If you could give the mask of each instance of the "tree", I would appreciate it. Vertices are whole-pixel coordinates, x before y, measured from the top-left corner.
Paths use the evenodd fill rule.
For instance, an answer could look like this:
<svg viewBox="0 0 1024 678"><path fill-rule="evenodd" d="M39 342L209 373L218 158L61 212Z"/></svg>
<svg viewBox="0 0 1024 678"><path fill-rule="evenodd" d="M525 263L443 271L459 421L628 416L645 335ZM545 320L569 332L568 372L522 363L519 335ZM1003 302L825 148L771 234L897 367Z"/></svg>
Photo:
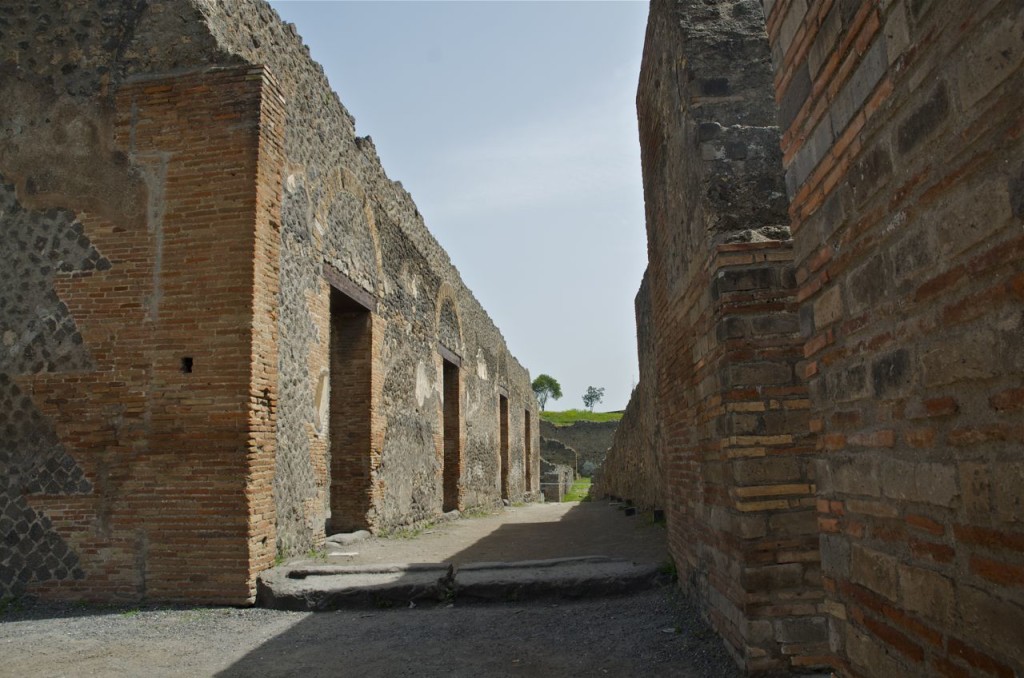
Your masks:
<svg viewBox="0 0 1024 678"><path fill-rule="evenodd" d="M559 382L552 377L546 374L540 374L532 383L532 387L543 412L549 397L556 400L562 398L562 392Z"/></svg>
<svg viewBox="0 0 1024 678"><path fill-rule="evenodd" d="M604 391L603 387L598 388L591 386L589 386L586 392L583 396L584 405L592 412L595 405L603 400Z"/></svg>

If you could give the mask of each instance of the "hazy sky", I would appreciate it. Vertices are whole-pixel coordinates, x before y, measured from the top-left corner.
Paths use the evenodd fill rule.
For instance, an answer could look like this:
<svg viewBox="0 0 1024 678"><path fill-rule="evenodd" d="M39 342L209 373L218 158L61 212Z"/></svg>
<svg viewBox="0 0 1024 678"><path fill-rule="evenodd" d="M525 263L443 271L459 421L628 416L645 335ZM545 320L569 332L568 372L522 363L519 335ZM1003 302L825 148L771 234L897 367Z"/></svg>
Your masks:
<svg viewBox="0 0 1024 678"><path fill-rule="evenodd" d="M598 411L624 408L637 375L633 301L646 261L643 203L634 99L647 15L647 2L493 2L361 2L278 0L271 2L284 19L294 23L357 123L357 134L372 136L388 175L409 189L426 223L504 335L511 351L535 377L544 372L559 380L565 397L548 405L549 409L582 408L582 396L589 384L607 389Z"/></svg>

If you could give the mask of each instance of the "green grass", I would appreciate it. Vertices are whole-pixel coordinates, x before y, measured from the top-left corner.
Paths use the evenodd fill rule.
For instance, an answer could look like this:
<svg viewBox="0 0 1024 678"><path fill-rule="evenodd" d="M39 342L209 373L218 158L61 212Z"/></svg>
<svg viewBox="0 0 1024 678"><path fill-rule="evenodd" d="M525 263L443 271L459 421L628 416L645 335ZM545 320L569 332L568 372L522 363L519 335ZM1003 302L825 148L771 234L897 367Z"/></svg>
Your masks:
<svg viewBox="0 0 1024 678"><path fill-rule="evenodd" d="M540 413L541 418L557 426L565 426L570 425L578 421L600 422L617 421L621 420L623 412L619 411L615 412L592 412L585 410L572 409L560 412L546 411Z"/></svg>
<svg viewBox="0 0 1024 678"><path fill-rule="evenodd" d="M563 502L578 501L587 501L591 484L591 478L587 477L580 477L575 481L573 485L563 498Z"/></svg>

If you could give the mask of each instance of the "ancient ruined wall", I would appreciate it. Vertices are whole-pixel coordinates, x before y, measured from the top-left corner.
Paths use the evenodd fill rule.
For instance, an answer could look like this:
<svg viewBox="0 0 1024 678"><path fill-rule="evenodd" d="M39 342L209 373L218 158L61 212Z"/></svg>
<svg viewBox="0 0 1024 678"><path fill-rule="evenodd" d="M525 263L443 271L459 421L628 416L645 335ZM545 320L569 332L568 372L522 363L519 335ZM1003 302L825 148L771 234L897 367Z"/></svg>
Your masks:
<svg viewBox="0 0 1024 678"><path fill-rule="evenodd" d="M1024 141L1024 9L1019 2L839 2L781 0L764 2L774 61L793 227L814 429L819 431L818 499L822 562L835 664L842 675L1012 675L1024 671L1024 549L1022 393L1024 317Z"/></svg>
<svg viewBox="0 0 1024 678"><path fill-rule="evenodd" d="M640 369L640 382L634 389L624 415L615 431L611 446L596 478L596 485L592 492L596 496L610 495L630 500L641 509L662 509L665 505L665 474L659 438L660 427L657 416L657 368L652 321L649 277L646 272L635 300L638 354Z"/></svg>
<svg viewBox="0 0 1024 678"><path fill-rule="evenodd" d="M0 441L4 550L0 552L0 594L29 592L81 597L251 602L257 573L281 554L300 552L322 541L331 510L332 437L330 429L331 317L354 298L368 307L368 376L363 374L369 446L358 459L366 526L377 528L433 517L442 509L441 344L461 361L461 505L499 500L499 392L508 396L509 490L516 499L538 489L537 454L533 452L532 488L525 486L525 417L537 417L528 374L506 350L502 337L423 224L408 194L384 175L370 141L354 137L354 125L297 36L263 2L168 2L3 6L0 99L0 194L9 274L0 279L0 384L6 433Z"/></svg>
<svg viewBox="0 0 1024 678"><path fill-rule="evenodd" d="M327 369L328 283L320 271L325 261L376 299L378 323L373 340L379 363L379 382L374 393L369 527L387 527L431 517L440 511L442 366L436 346L439 341L460 356L465 429L462 488L464 506L493 502L500 481L497 468L499 388L509 392L511 481L517 495L525 492L525 414L528 409L536 417L527 373L509 353L500 334L427 229L408 193L385 175L370 139L355 136L354 121L331 91L319 65L312 61L293 28L282 24L272 10L260 1L200 3L221 46L249 61L266 64L281 82L289 123L286 129L287 162L282 235L282 309L293 316L281 322L281 373L291 397L282 398L279 416L289 423L281 425L276 486L280 524L288 524L282 543L291 550L302 550L317 540L323 521L325 471L317 462L325 457L325 439L308 425L314 418L318 374Z"/></svg>
<svg viewBox="0 0 1024 678"><path fill-rule="evenodd" d="M580 421L564 426L557 426L541 419L540 426L540 434L543 439L556 440L577 451L579 455L579 472L583 473L585 463L590 468L597 468L603 463L606 453L612 442L613 437L618 426L618 422L596 422Z"/></svg>
<svg viewBox="0 0 1024 678"><path fill-rule="evenodd" d="M691 0L652 2L637 98L647 218L651 321L656 361L654 386L670 543L683 585L693 591L741 664L754 671L819 664L828 647L821 610L813 473L808 457L815 447L807 425L808 400L797 369L801 354L781 158L771 83L770 60L760 5L751 1L708 3Z"/></svg>

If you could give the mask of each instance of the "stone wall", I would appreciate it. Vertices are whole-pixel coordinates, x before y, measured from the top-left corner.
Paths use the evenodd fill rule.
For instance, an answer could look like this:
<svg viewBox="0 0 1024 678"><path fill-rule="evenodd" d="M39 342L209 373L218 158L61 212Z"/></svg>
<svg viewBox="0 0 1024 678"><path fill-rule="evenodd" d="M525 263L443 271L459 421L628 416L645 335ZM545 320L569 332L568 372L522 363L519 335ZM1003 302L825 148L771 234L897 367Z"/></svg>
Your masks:
<svg viewBox="0 0 1024 678"><path fill-rule="evenodd" d="M1020 336L1024 327L1023 141L1024 11L1018 2L951 3L772 0L713 4L677 0L652 3L638 98L647 210L653 358L640 358L655 372L657 428L653 451L630 448L651 426L627 415L625 436L610 453L624 479L602 479L639 493L656 491L644 477L644 456L660 456L667 469L665 487L671 548L685 584L697 593L708 616L749 671L827 666L843 676L935 675L1015 675L1024 671L1020 630L1024 619L1021 493L1024 489ZM743 201L728 200L734 185L757 175L748 145L729 145L737 133L748 139L774 137L780 151ZM771 229L753 228L753 237L734 238L722 224L790 224L793 240L757 243ZM750 210L743 220L727 216L736 209Z"/></svg>
<svg viewBox="0 0 1024 678"><path fill-rule="evenodd" d="M819 432L818 518L834 663L842 675L1010 675L1024 673L1024 582L1022 377L1024 373L1024 160L1024 9L1020 2L938 3L904 1L857 3L780 0L765 3L781 120L805 343L805 373L813 400L812 427Z"/></svg>
<svg viewBox="0 0 1024 678"><path fill-rule="evenodd" d="M770 57L760 5L752 1L712 3L683 0L652 3L637 98L647 216L649 308L638 315L650 318L650 338L641 335L641 384L624 434L612 454L625 479L603 474L602 483L624 498L646 503L661 492L668 523L670 549L684 586L692 592L739 662L750 670L774 670L820 664L827 649L818 558L812 455L815 441L808 427L808 398L797 367L802 359L784 179L772 87ZM653 402L655 420L635 422ZM651 469L657 464L663 471L660 480Z"/></svg>
<svg viewBox="0 0 1024 678"><path fill-rule="evenodd" d="M595 477L591 494L596 497L613 496L628 499L641 510L662 509L665 505L665 469L659 441L660 429L657 413L658 409L656 386L657 378L649 278L646 271L635 299L638 353L641 372L639 384L635 387L623 416L615 431L612 443L599 472Z"/></svg>
<svg viewBox="0 0 1024 678"><path fill-rule="evenodd" d="M611 444L618 422L597 422L579 421L563 426L556 426L545 420L541 419L540 424L540 434L543 440L553 440L573 449L578 453L578 472L583 474L585 465L589 468L598 468L603 462L607 451Z"/></svg>
<svg viewBox="0 0 1024 678"><path fill-rule="evenodd" d="M539 440L530 378L425 226L408 193L386 177L369 139L355 136L354 124L292 28L260 0L157 0L145 3L11 5L1 9L0 38L0 194L7 273L0 275L0 397L6 433L0 443L0 534L0 594L244 603L253 600L256 575L278 556L298 553L322 543L327 527L380 529L433 517L442 512L446 458L459 466L453 502L460 507L499 502L503 484L514 498L532 498L539 490ZM458 376L448 384L459 400L455 425L442 423L444 365ZM499 397L508 401L507 431L500 431ZM358 402L359 426L342 426ZM507 474L502 479L501 440L507 441ZM349 345L359 346L359 360L343 358Z"/></svg>
<svg viewBox="0 0 1024 678"><path fill-rule="evenodd" d="M579 462L579 456L576 450L563 444L557 440L542 437L540 453L542 460L555 464L564 465L576 470Z"/></svg>
<svg viewBox="0 0 1024 678"><path fill-rule="evenodd" d="M546 501L560 503L571 488L575 481L575 474L572 466L559 463L551 463L542 457L541 462L541 489Z"/></svg>

